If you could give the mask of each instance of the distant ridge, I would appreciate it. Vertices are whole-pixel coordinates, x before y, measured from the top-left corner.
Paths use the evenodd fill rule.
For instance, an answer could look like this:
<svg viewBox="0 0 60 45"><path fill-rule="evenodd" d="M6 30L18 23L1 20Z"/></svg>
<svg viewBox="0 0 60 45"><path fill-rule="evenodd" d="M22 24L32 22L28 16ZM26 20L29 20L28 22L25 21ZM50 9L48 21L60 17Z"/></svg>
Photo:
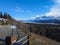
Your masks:
<svg viewBox="0 0 60 45"><path fill-rule="evenodd" d="M60 17L56 17L50 16L42 16L40 17L36 17L33 21L33 19L27 21L27 22L31 22L34 23L32 22L39 23L59 23L60 25Z"/></svg>

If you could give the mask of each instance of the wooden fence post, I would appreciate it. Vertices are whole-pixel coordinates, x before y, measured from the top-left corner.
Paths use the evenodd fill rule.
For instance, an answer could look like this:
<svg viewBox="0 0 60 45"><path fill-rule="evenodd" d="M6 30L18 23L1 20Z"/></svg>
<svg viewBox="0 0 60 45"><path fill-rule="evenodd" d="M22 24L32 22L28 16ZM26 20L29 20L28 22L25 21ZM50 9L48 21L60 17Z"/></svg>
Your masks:
<svg viewBox="0 0 60 45"><path fill-rule="evenodd" d="M28 39L27 44L29 45L29 36L26 38Z"/></svg>

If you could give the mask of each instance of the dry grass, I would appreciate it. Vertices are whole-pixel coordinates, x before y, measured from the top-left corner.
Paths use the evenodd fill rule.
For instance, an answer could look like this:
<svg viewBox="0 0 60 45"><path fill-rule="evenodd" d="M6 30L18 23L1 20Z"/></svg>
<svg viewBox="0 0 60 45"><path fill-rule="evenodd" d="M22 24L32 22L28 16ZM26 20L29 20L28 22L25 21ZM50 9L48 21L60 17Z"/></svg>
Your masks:
<svg viewBox="0 0 60 45"><path fill-rule="evenodd" d="M60 42L57 42L53 40L46 38L47 37L36 35L38 34L31 33L30 40L30 45L60 45Z"/></svg>

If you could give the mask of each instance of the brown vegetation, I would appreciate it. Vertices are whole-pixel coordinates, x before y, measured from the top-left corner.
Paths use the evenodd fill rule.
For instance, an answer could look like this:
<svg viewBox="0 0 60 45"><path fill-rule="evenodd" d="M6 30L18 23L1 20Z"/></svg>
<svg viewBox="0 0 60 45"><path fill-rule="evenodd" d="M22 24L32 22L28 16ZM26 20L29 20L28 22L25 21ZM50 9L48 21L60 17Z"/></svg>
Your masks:
<svg viewBox="0 0 60 45"><path fill-rule="evenodd" d="M32 33L31 32L30 41L30 45L60 45L60 43L53 40L47 38L43 36Z"/></svg>
<svg viewBox="0 0 60 45"><path fill-rule="evenodd" d="M27 33L29 31L39 35L41 35L53 40L60 42L60 25L56 25L55 23L55 25L49 24L37 24L29 23L25 23L24 22L25 26L23 26L23 30L25 30ZM25 28L26 29L24 29L24 28Z"/></svg>

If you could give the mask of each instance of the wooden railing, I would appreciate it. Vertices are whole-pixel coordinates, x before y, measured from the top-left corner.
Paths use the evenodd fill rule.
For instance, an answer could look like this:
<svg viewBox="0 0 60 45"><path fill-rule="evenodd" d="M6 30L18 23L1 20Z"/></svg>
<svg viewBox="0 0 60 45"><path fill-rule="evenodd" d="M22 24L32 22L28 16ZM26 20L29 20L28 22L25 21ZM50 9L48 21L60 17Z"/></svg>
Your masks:
<svg viewBox="0 0 60 45"><path fill-rule="evenodd" d="M16 45L20 44L21 45L25 45L25 44L29 45L29 35L26 36L17 41L15 40L11 42L11 37L7 36L9 37L6 37L5 43L7 44L5 45L15 45L16 43Z"/></svg>

